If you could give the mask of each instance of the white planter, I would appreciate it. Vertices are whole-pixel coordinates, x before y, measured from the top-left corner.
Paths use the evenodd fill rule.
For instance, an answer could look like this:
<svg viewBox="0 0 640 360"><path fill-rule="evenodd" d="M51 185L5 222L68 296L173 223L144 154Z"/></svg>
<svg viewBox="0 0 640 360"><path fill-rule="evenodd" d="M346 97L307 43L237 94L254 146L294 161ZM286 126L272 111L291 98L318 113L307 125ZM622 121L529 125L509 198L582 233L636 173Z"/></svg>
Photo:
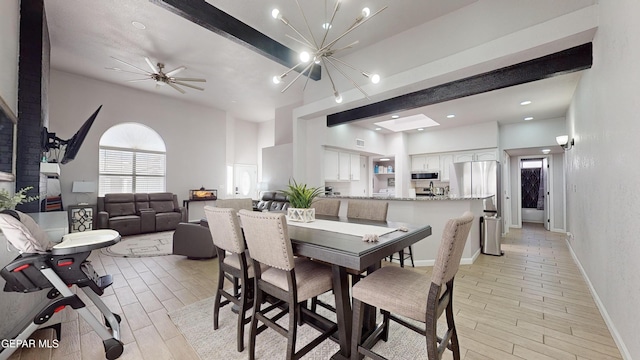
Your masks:
<svg viewBox="0 0 640 360"><path fill-rule="evenodd" d="M287 218L292 221L303 222L311 222L315 220L315 208L288 208L287 213Z"/></svg>

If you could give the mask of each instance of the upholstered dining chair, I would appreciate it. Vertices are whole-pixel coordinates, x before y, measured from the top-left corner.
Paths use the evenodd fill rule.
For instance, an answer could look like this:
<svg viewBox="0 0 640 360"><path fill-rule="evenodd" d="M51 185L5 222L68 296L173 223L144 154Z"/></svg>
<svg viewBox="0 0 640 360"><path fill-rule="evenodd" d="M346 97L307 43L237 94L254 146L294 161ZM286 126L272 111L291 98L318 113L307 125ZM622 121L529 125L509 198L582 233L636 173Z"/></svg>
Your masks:
<svg viewBox="0 0 640 360"><path fill-rule="evenodd" d="M370 220L383 221L387 220L388 203L377 200L373 201L351 200L348 203L347 217L350 218ZM401 249L398 253L401 267L404 267L404 260L408 258L405 255L405 249ZM413 258L412 247L410 246L406 249L408 249L409 258L413 267L415 267ZM389 260L392 261L394 257L390 255Z"/></svg>
<svg viewBox="0 0 640 360"><path fill-rule="evenodd" d="M424 275L411 270L390 266L384 267L370 274L352 288L353 306L353 318L351 360L361 359L363 355L376 359L386 359L370 349L376 338L381 337L384 341L388 341L389 321L392 320L408 328L425 336L428 360L441 359L444 349L451 349L454 359L460 359L460 353L453 313L453 288L454 278L458 270L462 253L474 219L473 214L466 211L460 218L451 219L446 223L435 264L430 279ZM367 339L361 340L365 304L381 309L383 321ZM447 329L440 339L437 333L437 320L446 310ZM422 329L398 317L398 315L424 323L426 328Z"/></svg>
<svg viewBox="0 0 640 360"><path fill-rule="evenodd" d="M287 359L299 359L334 333L338 326L325 318L308 310L300 304L307 300L332 290L332 272L329 266L304 258L294 258L285 215L281 213L266 213L241 210L240 215L246 242L253 260L255 272L254 285L255 291L252 320L250 329L249 360L255 360L256 335L268 326L287 338ZM297 329L301 313L325 325L327 329L296 353L295 349ZM279 300L272 305L262 308L265 293ZM275 322L288 312L289 318L287 330ZM267 313L282 306L283 301L289 305L276 315L268 317ZM265 271L261 270L260 264L269 266ZM258 322L265 324L258 328Z"/></svg>
<svg viewBox="0 0 640 360"><path fill-rule="evenodd" d="M349 200L347 204L347 218L378 221L387 221L388 202L377 200Z"/></svg>
<svg viewBox="0 0 640 360"><path fill-rule="evenodd" d="M236 198L232 199L220 199L216 200L216 207L223 208L229 208L233 209L237 211L244 209L248 210L252 210L253 206L252 199L250 198Z"/></svg>
<svg viewBox="0 0 640 360"><path fill-rule="evenodd" d="M218 256L218 283L214 303L213 327L216 331L219 326L219 309L230 303L235 304L239 308L237 320L237 350L240 352L244 350L244 325L250 322L250 317L246 317L246 313L251 307L251 292L252 284L249 280L255 276L251 260L247 257L245 244L236 209L205 206L204 210L213 242L217 248ZM228 276L233 280L234 290L232 294L224 290L224 280ZM238 287L237 281L238 279L240 292L238 295ZM227 300L221 301L222 296Z"/></svg>
<svg viewBox="0 0 640 360"><path fill-rule="evenodd" d="M341 203L341 200L337 199L321 198L316 198L311 205L312 208L315 208L315 214L323 216L332 216L336 217L339 216L339 212Z"/></svg>

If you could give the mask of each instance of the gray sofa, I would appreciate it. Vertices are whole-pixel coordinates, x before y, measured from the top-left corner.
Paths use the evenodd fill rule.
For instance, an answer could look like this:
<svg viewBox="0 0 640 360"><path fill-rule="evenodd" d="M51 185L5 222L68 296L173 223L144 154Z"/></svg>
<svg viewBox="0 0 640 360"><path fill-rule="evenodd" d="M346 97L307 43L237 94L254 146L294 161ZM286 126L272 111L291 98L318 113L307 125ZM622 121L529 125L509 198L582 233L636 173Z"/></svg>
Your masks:
<svg viewBox="0 0 640 360"><path fill-rule="evenodd" d="M176 194L166 193L127 193L107 194L103 197L98 197L98 214L97 229L114 229L122 235L128 235L160 231L174 230L180 222L187 222L187 216L186 209L179 206Z"/></svg>

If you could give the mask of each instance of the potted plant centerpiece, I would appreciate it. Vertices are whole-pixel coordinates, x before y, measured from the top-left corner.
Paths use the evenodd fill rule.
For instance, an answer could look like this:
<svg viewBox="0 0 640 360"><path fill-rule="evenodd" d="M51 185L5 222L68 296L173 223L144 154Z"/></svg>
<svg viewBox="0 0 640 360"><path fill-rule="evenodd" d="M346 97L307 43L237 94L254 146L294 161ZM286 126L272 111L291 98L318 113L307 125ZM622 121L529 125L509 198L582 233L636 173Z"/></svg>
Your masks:
<svg viewBox="0 0 640 360"><path fill-rule="evenodd" d="M323 193L322 187L309 187L305 184L298 184L294 179L289 181L287 189L282 191L289 199L290 206L287 211L287 216L290 221L310 222L315 220L315 209L311 207L312 201L319 195Z"/></svg>

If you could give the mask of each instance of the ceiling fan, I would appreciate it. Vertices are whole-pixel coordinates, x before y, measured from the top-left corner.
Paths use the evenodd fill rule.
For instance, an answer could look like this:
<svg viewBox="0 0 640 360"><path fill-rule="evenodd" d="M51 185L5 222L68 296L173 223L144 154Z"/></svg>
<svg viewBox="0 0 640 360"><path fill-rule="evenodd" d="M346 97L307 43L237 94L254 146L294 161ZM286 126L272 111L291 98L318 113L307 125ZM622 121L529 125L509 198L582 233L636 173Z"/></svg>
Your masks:
<svg viewBox="0 0 640 360"><path fill-rule="evenodd" d="M178 86L179 85L203 91L205 89L203 88L186 83L184 81L193 82L206 82L206 79L196 78L177 77L173 76L187 68L184 66L180 66L168 72L164 72L164 63L158 62L155 66L148 57L144 58L149 67L152 71L150 72L127 62L111 56L115 60L126 65L138 70L138 72L135 71L125 70L115 67L106 67L106 69L146 76L145 78L139 79L128 80L128 82L137 82L149 80L155 81L157 87L166 84L183 94L187 92Z"/></svg>

